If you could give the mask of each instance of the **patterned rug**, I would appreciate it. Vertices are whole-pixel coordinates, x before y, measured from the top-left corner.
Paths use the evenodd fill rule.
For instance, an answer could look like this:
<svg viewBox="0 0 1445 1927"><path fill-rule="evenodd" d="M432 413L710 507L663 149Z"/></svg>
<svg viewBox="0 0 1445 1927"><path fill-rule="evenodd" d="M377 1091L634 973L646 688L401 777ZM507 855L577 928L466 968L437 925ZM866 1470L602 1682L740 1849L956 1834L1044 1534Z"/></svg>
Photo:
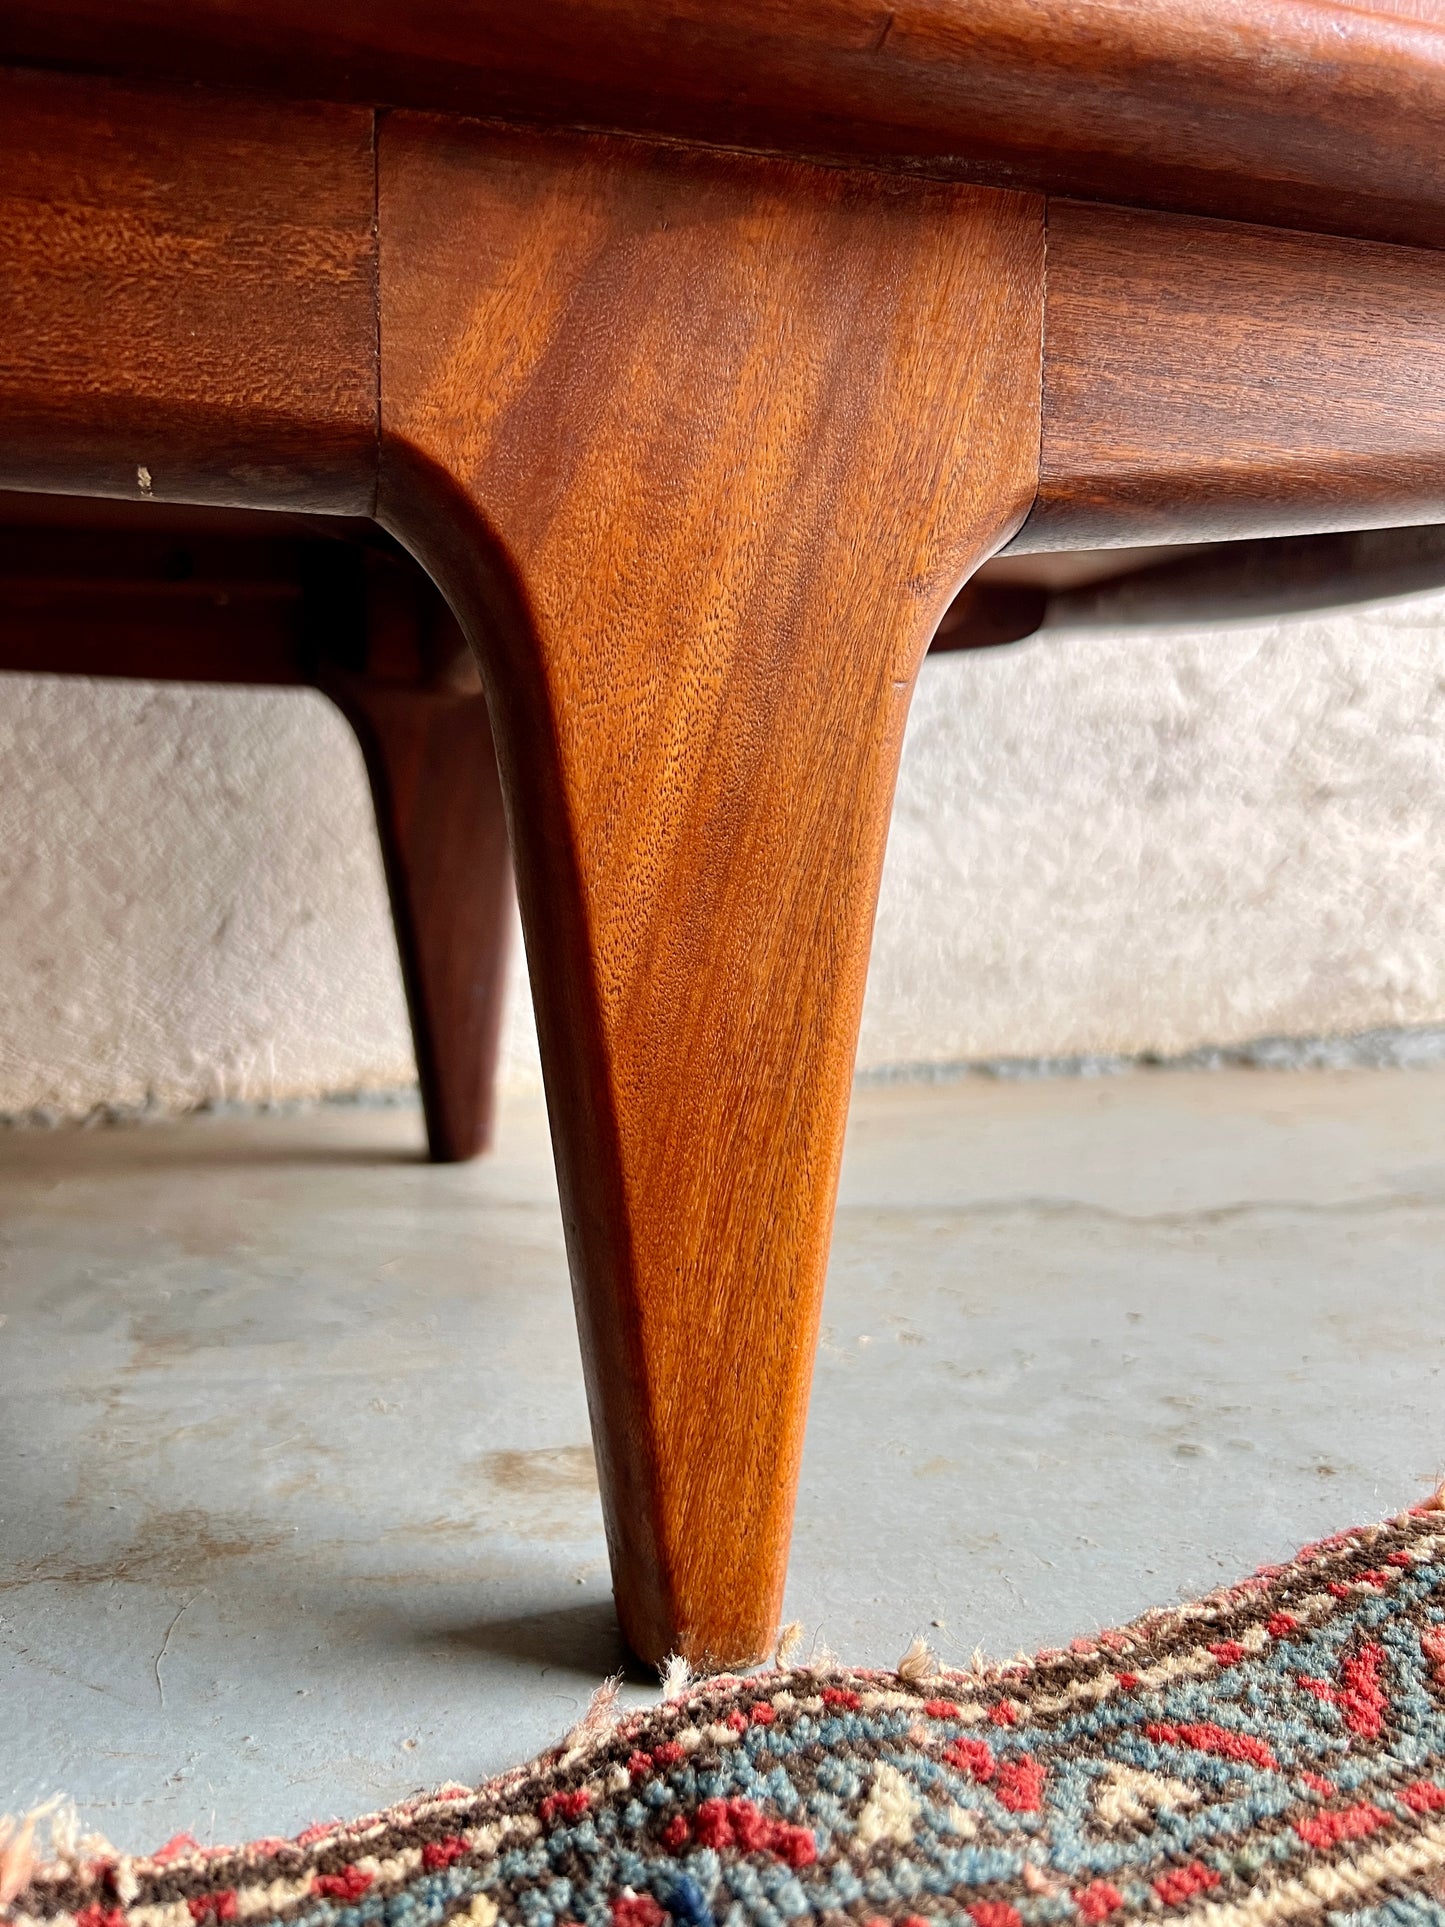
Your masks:
<svg viewBox="0 0 1445 1927"><path fill-rule="evenodd" d="M978 1927L1157 1920L1188 1927L1257 1927L1321 1919L1330 1927L1445 1927L1445 1515L1434 1502L1387 1524L1341 1535L1210 1599L993 1670L942 1674L917 1646L894 1674L817 1667L714 1680L619 1721L604 1702L550 1755L474 1792L454 1787L364 1821L224 1851L181 1838L148 1860L118 1858L84 1842L41 1869L18 1834L0 1856L0 1900L21 1927L210 1927L210 1923L288 1921L300 1927L498 1927L780 1927L783 1922L971 1922Z"/></svg>

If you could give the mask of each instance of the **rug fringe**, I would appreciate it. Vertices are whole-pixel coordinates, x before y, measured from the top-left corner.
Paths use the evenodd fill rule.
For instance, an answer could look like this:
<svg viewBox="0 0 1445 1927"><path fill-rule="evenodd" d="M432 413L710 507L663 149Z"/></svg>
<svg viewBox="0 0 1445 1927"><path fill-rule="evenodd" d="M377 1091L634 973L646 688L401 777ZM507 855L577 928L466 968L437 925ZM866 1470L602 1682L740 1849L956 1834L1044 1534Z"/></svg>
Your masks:
<svg viewBox="0 0 1445 1927"><path fill-rule="evenodd" d="M622 1712L619 1700L622 1679L620 1673L607 1678L596 1688L582 1717L566 1734L560 1749L565 1759L589 1747L593 1742L607 1738L619 1722Z"/></svg>
<svg viewBox="0 0 1445 1927"><path fill-rule="evenodd" d="M30 1883L35 1873L43 1866L72 1861L79 1857L115 1856L115 1850L104 1836L94 1831L83 1832L79 1811L71 1800L57 1792L22 1815L0 1814L0 1909L5 1909Z"/></svg>
<svg viewBox="0 0 1445 1927"><path fill-rule="evenodd" d="M804 1627L802 1621L793 1621L782 1627L779 1633L773 1656L773 1664L779 1671L787 1669L802 1643L804 1636Z"/></svg>
<svg viewBox="0 0 1445 1927"><path fill-rule="evenodd" d="M688 1661L680 1654L672 1654L659 1669L663 1701L667 1702L683 1698L693 1682L693 1676Z"/></svg>
<svg viewBox="0 0 1445 1927"><path fill-rule="evenodd" d="M293 1845L268 1839L237 1850L200 1846L185 1834L145 1859L121 1855L97 1834L82 1835L74 1805L58 1795L0 1823L0 1918L33 1892L42 1909L34 1918L77 1927L86 1908L56 1910L56 1887L67 1881L81 1898L94 1894L97 1927L170 1927L145 1906L131 1920L109 1917L135 1905L145 1883L170 1885L187 1903L214 1889L223 1902L242 1870L279 1855L298 1901L349 1896L334 1862L358 1867L357 1882L376 1880L365 1843L394 1832L429 1880L467 1857L490 1865L505 1841L529 1842L587 1807L630 1798L638 1775L656 1780L699 1747L724 1751L760 1725L831 1718L831 1711L912 1717L919 1730L954 1748L956 1771L997 1780L1009 1811L1040 1811L1017 1728L1037 1708L1052 1717L1066 1701L1108 1699L1127 1710L1128 1695L1165 1689L1181 1674L1178 1650L1190 1656L1185 1672L1203 1688L1214 1681L1232 1708L1229 1681L1272 1641L1312 1638L1311 1627L1375 1612L1425 1559L1435 1560L1429 1580L1445 1600L1445 1488L1382 1525L1344 1531L1306 1547L1294 1558L1183 1605L1151 1610L1129 1625L994 1666L976 1649L968 1666L943 1669L923 1636L914 1637L893 1671L842 1668L819 1640L808 1658L790 1664L805 1635L796 1623L779 1633L775 1672L695 1680L681 1658L664 1668L661 1705L623 1709L618 1678L605 1679L559 1746L478 1789L453 1784L361 1820L309 1829ZM1439 1829L1445 1868L1445 1745L1428 1763L1439 1779L1412 1781L1369 1827L1423 1823ZM1338 1823L1354 1826L1365 1808L1331 1806L1335 1788L1305 1774L1296 1836L1309 1847ZM869 1826L904 1825L891 1779L874 1775ZM765 1816L777 1852L807 1854L808 1844L790 1822ZM1310 1679L1301 1683L1334 1705L1353 1705L1363 1689ZM702 1829L756 1827L754 1808L740 1795L738 1817L703 1815ZM489 1897L467 1927L496 1927ZM1416 1623L1421 1608L1402 1597L1400 1624ZM607 1749L590 1784L584 1763ZM1325 1842L1331 1851L1357 1837L1349 1831ZM1404 1535L1392 1550L1379 1544L1389 1534ZM1203 1723L1178 1733L1215 1734ZM1270 1607L1290 1587L1284 1611ZM1178 1867L1159 1876L1177 1886Z"/></svg>
<svg viewBox="0 0 1445 1927"><path fill-rule="evenodd" d="M935 1654L921 1635L915 1635L909 1646L897 1664L896 1671L899 1677L907 1683L915 1683L934 1676L938 1673L938 1662Z"/></svg>

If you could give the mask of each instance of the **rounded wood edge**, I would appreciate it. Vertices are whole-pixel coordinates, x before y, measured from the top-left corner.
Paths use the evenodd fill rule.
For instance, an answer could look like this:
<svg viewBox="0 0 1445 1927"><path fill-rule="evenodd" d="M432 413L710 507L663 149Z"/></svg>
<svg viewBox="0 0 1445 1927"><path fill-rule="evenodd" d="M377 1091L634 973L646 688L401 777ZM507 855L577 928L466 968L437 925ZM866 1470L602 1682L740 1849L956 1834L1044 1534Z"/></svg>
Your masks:
<svg viewBox="0 0 1445 1927"><path fill-rule="evenodd" d="M792 0L542 0L524 11L486 0L460 11L447 0L363 0L341 13L317 0L136 0L121 12L106 0L12 0L0 25L0 61L79 67L394 106L657 135L808 156L899 164L1004 185L1445 246L1445 172L1439 167L1439 128L1445 120L1445 4L1416 0L1411 14L1316 0L1068 0L1047 8L1022 0Z"/></svg>

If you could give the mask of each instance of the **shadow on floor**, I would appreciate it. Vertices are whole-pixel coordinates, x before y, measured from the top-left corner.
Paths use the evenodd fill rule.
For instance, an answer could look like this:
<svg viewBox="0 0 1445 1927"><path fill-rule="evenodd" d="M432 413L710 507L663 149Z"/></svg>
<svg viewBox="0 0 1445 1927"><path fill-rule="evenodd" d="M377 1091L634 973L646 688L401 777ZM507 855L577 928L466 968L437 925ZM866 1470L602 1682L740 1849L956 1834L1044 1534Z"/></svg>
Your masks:
<svg viewBox="0 0 1445 1927"><path fill-rule="evenodd" d="M107 1127L103 1139L79 1127L62 1126L56 1131L0 1130L0 1177L63 1163L81 1147L67 1144L67 1137L83 1138L87 1155L83 1164L76 1160L77 1173L89 1178L147 1170L181 1174L189 1170L259 1170L431 1167L419 1128L416 1146L396 1147L338 1143L307 1144L294 1137L279 1147L262 1146L241 1139L218 1135L214 1141L179 1137L174 1123Z"/></svg>
<svg viewBox="0 0 1445 1927"><path fill-rule="evenodd" d="M417 1641L437 1651L457 1655L474 1654L517 1661L529 1666L559 1667L594 1677L620 1675L634 1685L656 1685L657 1674L630 1654L623 1641L611 1600L593 1600L570 1606L554 1608L523 1615L468 1622L449 1627L430 1627Z"/></svg>

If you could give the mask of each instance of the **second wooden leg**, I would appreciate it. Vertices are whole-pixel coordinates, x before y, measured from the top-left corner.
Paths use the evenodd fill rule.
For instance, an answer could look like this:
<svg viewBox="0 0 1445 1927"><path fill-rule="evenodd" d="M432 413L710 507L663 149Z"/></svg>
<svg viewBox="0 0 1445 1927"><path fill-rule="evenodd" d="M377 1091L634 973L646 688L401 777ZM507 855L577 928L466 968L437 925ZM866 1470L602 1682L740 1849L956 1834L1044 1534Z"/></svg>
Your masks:
<svg viewBox="0 0 1445 1927"><path fill-rule="evenodd" d="M332 678L327 687L357 732L370 779L411 1023L430 1155L437 1162L466 1161L489 1147L493 1122L495 1074L512 916L512 871L502 799L484 696L395 688L357 678Z"/></svg>

